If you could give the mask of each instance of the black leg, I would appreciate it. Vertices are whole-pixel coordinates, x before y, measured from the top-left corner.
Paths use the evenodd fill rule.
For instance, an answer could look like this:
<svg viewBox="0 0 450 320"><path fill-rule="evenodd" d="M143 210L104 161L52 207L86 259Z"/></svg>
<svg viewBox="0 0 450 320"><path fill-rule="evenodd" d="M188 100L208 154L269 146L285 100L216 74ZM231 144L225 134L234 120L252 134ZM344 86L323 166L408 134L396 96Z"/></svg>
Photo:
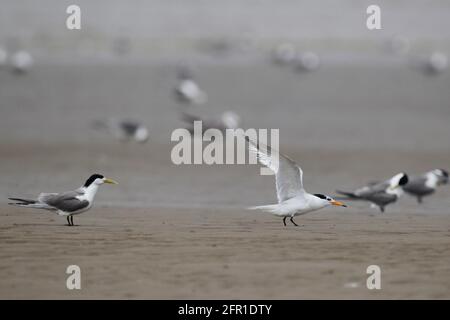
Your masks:
<svg viewBox="0 0 450 320"><path fill-rule="evenodd" d="M290 220L293 225L298 226L293 219L293 217L291 217Z"/></svg>
<svg viewBox="0 0 450 320"><path fill-rule="evenodd" d="M73 215L69 217L71 217L71 225L74 226L73 217Z"/></svg>
<svg viewBox="0 0 450 320"><path fill-rule="evenodd" d="M385 209L384 206L381 206L379 207L381 212L384 213Z"/></svg>
<svg viewBox="0 0 450 320"><path fill-rule="evenodd" d="M421 204L422 202L422 197L418 196L417 199L418 203Z"/></svg>
<svg viewBox="0 0 450 320"><path fill-rule="evenodd" d="M68 216L66 217L68 224L68 226L71 226L70 220L70 216Z"/></svg>
<svg viewBox="0 0 450 320"><path fill-rule="evenodd" d="M284 217L283 220L284 226L286 226L286 218L288 217Z"/></svg>

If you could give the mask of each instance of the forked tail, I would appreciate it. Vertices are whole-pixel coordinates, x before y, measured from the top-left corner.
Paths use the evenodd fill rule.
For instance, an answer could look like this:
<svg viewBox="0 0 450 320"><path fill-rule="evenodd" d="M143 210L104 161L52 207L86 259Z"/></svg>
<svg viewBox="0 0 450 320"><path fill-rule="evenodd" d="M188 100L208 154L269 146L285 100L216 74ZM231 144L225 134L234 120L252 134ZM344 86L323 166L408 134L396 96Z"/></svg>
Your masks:
<svg viewBox="0 0 450 320"><path fill-rule="evenodd" d="M335 199L343 199L341 200L350 199L359 199L358 195L357 197L353 192L342 191L340 190L336 190L336 194L337 193L346 197L347 198L342 197L338 198L339 197L335 197Z"/></svg>
<svg viewBox="0 0 450 320"><path fill-rule="evenodd" d="M271 205L257 206L249 207L246 209L251 210L260 210L273 213L277 210L279 205L277 204L273 205Z"/></svg>
<svg viewBox="0 0 450 320"><path fill-rule="evenodd" d="M10 205L24 207L40 209L53 209L47 205L47 204L39 202L35 200L18 198L9 198L8 199L16 202L8 203Z"/></svg>

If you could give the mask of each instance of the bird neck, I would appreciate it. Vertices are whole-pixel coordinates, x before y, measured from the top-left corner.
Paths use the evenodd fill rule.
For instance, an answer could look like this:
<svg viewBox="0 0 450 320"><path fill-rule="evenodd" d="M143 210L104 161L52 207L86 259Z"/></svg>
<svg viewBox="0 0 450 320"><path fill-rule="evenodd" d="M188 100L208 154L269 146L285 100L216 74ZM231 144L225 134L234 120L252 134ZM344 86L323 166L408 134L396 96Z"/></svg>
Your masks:
<svg viewBox="0 0 450 320"><path fill-rule="evenodd" d="M308 200L308 202L311 208L316 209L318 209L326 207L332 205L327 201L323 200L315 196L310 194L306 194L305 196Z"/></svg>
<svg viewBox="0 0 450 320"><path fill-rule="evenodd" d="M83 191L84 189L86 199L90 201L92 201L94 198L98 190L99 185L93 183L87 187L82 187Z"/></svg>
<svg viewBox="0 0 450 320"><path fill-rule="evenodd" d="M388 194L396 195L398 197L402 196L404 192L402 187L398 186L399 187L391 188L387 188L385 192Z"/></svg>

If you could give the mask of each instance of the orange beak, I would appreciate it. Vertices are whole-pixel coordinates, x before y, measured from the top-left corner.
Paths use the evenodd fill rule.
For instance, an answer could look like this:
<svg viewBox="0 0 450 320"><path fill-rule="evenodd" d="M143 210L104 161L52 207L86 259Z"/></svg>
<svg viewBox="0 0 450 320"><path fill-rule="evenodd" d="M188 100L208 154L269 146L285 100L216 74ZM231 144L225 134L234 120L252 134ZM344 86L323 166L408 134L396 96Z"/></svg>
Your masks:
<svg viewBox="0 0 450 320"><path fill-rule="evenodd" d="M330 202L332 203L331 204L335 206L339 206L346 207L348 206L343 203L335 200L334 200Z"/></svg>

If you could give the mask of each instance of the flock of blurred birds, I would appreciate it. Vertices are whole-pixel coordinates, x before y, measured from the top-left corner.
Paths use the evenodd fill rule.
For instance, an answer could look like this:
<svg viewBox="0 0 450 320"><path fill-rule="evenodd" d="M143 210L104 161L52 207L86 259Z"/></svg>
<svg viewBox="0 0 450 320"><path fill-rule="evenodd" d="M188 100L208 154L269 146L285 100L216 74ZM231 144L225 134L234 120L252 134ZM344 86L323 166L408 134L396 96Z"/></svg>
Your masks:
<svg viewBox="0 0 450 320"><path fill-rule="evenodd" d="M433 194L439 186L449 183L448 172L443 169L435 169L417 176L408 176L402 173L382 182L373 182L352 192L337 191L348 199L369 201L383 212L386 205L396 202L399 196L405 192L417 198L420 204L423 197ZM235 111L227 110L213 117L208 118L201 116L201 112L195 112L195 108L208 103L208 96L197 81L191 66L185 63L176 66L176 81L173 87L172 97L179 107L180 119L187 124L187 128L192 134L194 121L202 121L203 132L209 129L218 129L222 131L240 128L241 118ZM426 55L411 54L411 44L407 37L399 36L394 36L387 43L387 48L391 53L404 58L406 62L417 70L428 76L436 76L448 70L448 59L446 53L434 51ZM284 42L275 46L271 51L271 61L275 66L285 67L298 72L315 72L321 67L321 57L313 51L300 51L295 44L290 42ZM141 121L121 118L111 118L107 119L96 120L91 124L94 129L105 132L120 141L144 143L149 140L150 132L147 126ZM7 69L17 74L24 75L30 71L35 63L30 52L21 49L10 54L0 46L0 68ZM403 192L392 192L394 179ZM216 53L225 50L229 47L225 44L217 47Z"/></svg>

